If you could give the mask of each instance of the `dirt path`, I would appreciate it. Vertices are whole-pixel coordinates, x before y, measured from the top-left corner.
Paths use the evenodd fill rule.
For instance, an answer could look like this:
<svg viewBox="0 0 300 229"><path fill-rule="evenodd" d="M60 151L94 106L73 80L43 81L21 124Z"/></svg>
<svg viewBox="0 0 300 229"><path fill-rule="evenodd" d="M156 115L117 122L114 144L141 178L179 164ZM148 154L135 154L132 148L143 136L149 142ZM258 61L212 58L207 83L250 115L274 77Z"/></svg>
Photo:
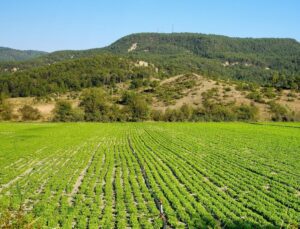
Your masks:
<svg viewBox="0 0 300 229"><path fill-rule="evenodd" d="M183 74L175 76L174 76L161 81L160 84L161 85L165 84L170 83L183 76L185 75Z"/></svg>

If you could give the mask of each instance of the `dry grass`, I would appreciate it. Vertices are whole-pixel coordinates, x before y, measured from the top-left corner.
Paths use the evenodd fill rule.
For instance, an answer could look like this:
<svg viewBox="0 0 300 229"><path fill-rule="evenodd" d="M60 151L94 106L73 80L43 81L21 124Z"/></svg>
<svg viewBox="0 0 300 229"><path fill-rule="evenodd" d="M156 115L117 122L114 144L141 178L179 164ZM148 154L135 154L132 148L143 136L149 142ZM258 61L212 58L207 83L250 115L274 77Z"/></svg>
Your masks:
<svg viewBox="0 0 300 229"><path fill-rule="evenodd" d="M192 74L197 77L197 82L196 86L190 89L184 91L185 96L174 101L174 104L166 106L163 102L156 99L153 104L153 108L160 110L166 110L167 108L176 109L180 107L184 104L190 105L194 107L202 107L202 93L207 91L213 88L217 88L218 92L218 96L217 100L221 101L225 103L233 102L238 105L245 104L249 105L254 104L259 110L259 119L263 121L266 120L270 120L271 116L268 105L264 103L257 103L250 99L246 98L248 92L238 91L235 84L229 84L229 82L212 80L200 75ZM281 95L276 102L286 107L300 116L300 93L295 93L294 91L295 96L292 101L288 95L290 92L290 90L284 90ZM178 75L165 80L161 81L161 85L166 86L173 83L184 75ZM263 98L267 103L270 99Z"/></svg>

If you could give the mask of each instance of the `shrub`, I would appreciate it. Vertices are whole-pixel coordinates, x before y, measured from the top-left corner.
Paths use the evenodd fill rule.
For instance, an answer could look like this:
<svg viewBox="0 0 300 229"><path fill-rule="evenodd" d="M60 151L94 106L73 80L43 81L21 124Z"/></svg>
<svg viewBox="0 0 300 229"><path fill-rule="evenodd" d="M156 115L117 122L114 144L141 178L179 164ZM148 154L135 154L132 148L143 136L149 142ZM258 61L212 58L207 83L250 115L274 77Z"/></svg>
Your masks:
<svg viewBox="0 0 300 229"><path fill-rule="evenodd" d="M256 92L251 92L245 97L259 103L264 103L264 101L261 95L258 91L254 91Z"/></svg>
<svg viewBox="0 0 300 229"><path fill-rule="evenodd" d="M270 99L272 99L276 97L276 93L274 92L273 88L265 87L267 88L263 88L262 90L262 94L263 92L264 96Z"/></svg>
<svg viewBox="0 0 300 229"><path fill-rule="evenodd" d="M162 111L160 110L152 110L151 112L151 116L154 121L162 121L164 119L164 115Z"/></svg>
<svg viewBox="0 0 300 229"><path fill-rule="evenodd" d="M227 92L231 91L231 88L230 87L226 87L225 86L224 91Z"/></svg>
<svg viewBox="0 0 300 229"><path fill-rule="evenodd" d="M20 114L21 112L21 117L23 121L36 120L40 119L41 118L41 114L39 110L29 105L24 105L23 107L19 109Z"/></svg>
<svg viewBox="0 0 300 229"><path fill-rule="evenodd" d="M3 99L1 99L0 102L0 120L11 120L13 117L13 108L12 104L11 104L7 102Z"/></svg>
<svg viewBox="0 0 300 229"><path fill-rule="evenodd" d="M275 121L292 121L292 119L291 115L287 109L283 106L279 104L274 102L275 101L271 101L267 104L269 104L270 111L273 113L272 120Z"/></svg>
<svg viewBox="0 0 300 229"><path fill-rule="evenodd" d="M236 107L235 111L237 118L237 120L243 121L250 120L257 120L258 108L256 106L252 105L248 106L250 105L241 104L243 105Z"/></svg>
<svg viewBox="0 0 300 229"><path fill-rule="evenodd" d="M73 109L71 103L67 101L58 101L56 104L54 111L54 116L53 121L68 122L82 121L84 117L84 115L83 111L77 108Z"/></svg>

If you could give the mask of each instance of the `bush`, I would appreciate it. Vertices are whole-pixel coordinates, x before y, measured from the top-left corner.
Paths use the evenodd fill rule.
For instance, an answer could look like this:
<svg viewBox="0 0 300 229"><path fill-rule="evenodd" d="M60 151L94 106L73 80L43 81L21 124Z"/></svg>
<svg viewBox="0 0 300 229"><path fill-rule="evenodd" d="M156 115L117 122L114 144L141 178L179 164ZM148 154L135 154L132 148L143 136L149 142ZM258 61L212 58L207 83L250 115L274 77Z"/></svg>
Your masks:
<svg viewBox="0 0 300 229"><path fill-rule="evenodd" d="M257 120L258 108L253 105L250 105L252 106L242 104L241 106L236 107L235 111L237 118L237 120L244 121L250 120L254 121Z"/></svg>
<svg viewBox="0 0 300 229"><path fill-rule="evenodd" d="M41 118L41 114L38 109L31 107L33 106L28 105L24 105L23 107L19 109L20 114L21 112L21 117L23 121L36 120L40 119Z"/></svg>
<svg viewBox="0 0 300 229"><path fill-rule="evenodd" d="M0 120L11 120L13 117L13 108L12 104L9 103L4 100L4 97L1 96L0 99Z"/></svg>
<svg viewBox="0 0 300 229"><path fill-rule="evenodd" d="M269 104L270 111L273 113L272 120L275 121L293 121L293 117L292 119L291 115L287 109L283 106L279 104L274 102L275 101L271 101L267 104Z"/></svg>
<svg viewBox="0 0 300 229"><path fill-rule="evenodd" d="M231 91L231 88L230 87L226 87L225 86L224 91L227 92Z"/></svg>
<svg viewBox="0 0 300 229"><path fill-rule="evenodd" d="M151 116L154 121L163 121L164 117L164 115L162 111L160 110L152 110L151 112Z"/></svg>
<svg viewBox="0 0 300 229"><path fill-rule="evenodd" d="M263 88L262 90L262 94L263 92L264 96L270 99L272 99L276 97L276 93L274 92L273 88L265 87L267 88Z"/></svg>
<svg viewBox="0 0 300 229"><path fill-rule="evenodd" d="M263 103L265 102L262 97L260 93L258 91L252 92L251 92L245 97L259 103Z"/></svg>
<svg viewBox="0 0 300 229"><path fill-rule="evenodd" d="M84 117L84 115L83 111L77 108L73 109L71 103L67 101L58 101L56 104L54 111L54 116L53 121L68 122L82 121Z"/></svg>

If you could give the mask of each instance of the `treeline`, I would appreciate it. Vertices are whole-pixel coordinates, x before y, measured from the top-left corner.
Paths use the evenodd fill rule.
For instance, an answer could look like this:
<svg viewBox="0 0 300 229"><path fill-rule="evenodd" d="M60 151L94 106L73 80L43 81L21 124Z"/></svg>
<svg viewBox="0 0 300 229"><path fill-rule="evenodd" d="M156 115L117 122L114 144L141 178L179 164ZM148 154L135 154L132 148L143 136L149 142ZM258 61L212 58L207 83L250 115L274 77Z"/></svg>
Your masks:
<svg viewBox="0 0 300 229"><path fill-rule="evenodd" d="M150 102L148 98L133 92L125 92L122 97L117 103L113 103L108 95L101 89L88 89L83 93L79 107L73 108L69 102L65 101L58 101L55 108L53 121L70 122L82 121L95 122L131 122L152 121L179 122L218 121L258 121L259 109L253 104L248 105L244 104L238 105L232 102L228 103L216 102L211 99L211 93L203 94L203 107L195 107L185 104L178 108L167 108L165 111L152 109L150 107ZM274 121L294 121L295 117L284 107L274 102L270 102L269 108L272 115L271 119Z"/></svg>
<svg viewBox="0 0 300 229"><path fill-rule="evenodd" d="M178 108L168 108L164 111L151 109L150 106L151 101L145 96L136 93L132 91L125 92L119 100L115 101L103 89L95 88L84 90L81 96L81 100L78 107L74 107L69 101L61 100L57 101L53 114L52 121L59 122L77 122L81 121L96 122L138 122L151 120L154 121L177 122L218 121L256 121L258 118L258 108L252 104L248 105L244 104L238 105L232 102L228 103L218 102L213 99L214 90L203 93L203 100L202 107L195 107L185 104ZM29 105L25 105L18 110L19 116L13 112L13 106L9 104L2 94L0 97L0 120L8 121L10 120L37 121L43 119L42 115L39 110ZM272 115L271 119L274 121L294 121L300 118L296 117L284 107L272 101L268 105Z"/></svg>
<svg viewBox="0 0 300 229"><path fill-rule="evenodd" d="M81 97L81 101L78 108L73 108L69 102L65 101L58 101L55 108L54 113L54 121L70 122L75 121L103 122L123 122L127 121L132 122L141 121L145 121L150 119L150 111L149 102L146 97L137 94L133 92L128 92L124 93L121 99L118 103L114 103L111 98L104 90L100 89L92 88L84 91Z"/></svg>

